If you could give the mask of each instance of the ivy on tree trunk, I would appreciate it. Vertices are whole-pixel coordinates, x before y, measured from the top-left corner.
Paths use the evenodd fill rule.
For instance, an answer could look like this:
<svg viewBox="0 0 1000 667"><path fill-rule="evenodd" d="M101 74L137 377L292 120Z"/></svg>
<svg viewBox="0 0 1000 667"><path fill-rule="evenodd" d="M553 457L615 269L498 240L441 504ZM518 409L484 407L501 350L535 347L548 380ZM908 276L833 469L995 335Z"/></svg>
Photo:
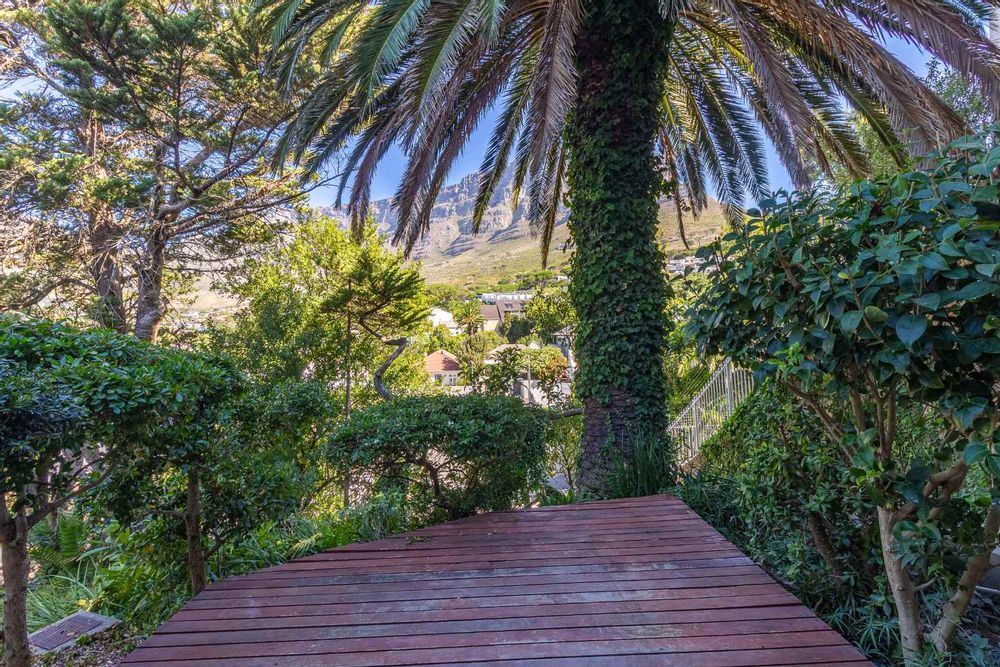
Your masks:
<svg viewBox="0 0 1000 667"><path fill-rule="evenodd" d="M576 247L571 294L579 319L576 343L580 366L576 387L586 407L579 477L581 487L592 494L604 494L615 450L627 459L635 437L657 437L665 427L665 387L661 362L665 331L662 312L667 290L663 268L663 257L656 240L658 200L663 185L653 153L672 25L661 13L658 0L590 0L576 46L577 102L566 133L569 156L570 228Z"/></svg>

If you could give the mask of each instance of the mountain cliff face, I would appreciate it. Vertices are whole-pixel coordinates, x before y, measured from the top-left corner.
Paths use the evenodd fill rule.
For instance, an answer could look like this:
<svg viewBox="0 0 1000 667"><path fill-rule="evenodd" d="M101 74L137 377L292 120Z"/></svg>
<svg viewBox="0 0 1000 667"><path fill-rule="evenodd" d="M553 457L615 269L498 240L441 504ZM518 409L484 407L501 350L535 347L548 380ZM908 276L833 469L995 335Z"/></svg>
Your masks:
<svg viewBox="0 0 1000 667"><path fill-rule="evenodd" d="M413 258L424 260L425 265L460 256L480 248L531 237L532 232L522 200L515 211L513 207L513 190L509 176L501 183L484 215L478 234L473 233L472 220L478 183L478 174L469 174L456 183L443 188L433 208L430 230L414 247ZM391 237L399 223L388 198L371 203L371 213L378 230L382 234ZM322 211L335 217L342 217L342 212L326 206ZM561 211L556 225L564 228L568 212Z"/></svg>
<svg viewBox="0 0 1000 667"><path fill-rule="evenodd" d="M523 195L516 210L513 205L513 190L509 177L498 188L485 214L478 234L473 234L472 221L479 175L471 173L454 184L443 188L433 209L430 230L414 247L412 258L422 260L424 274L428 281L471 284L496 281L500 277L541 269L541 256L528 219ZM725 218L717 203L712 202L707 211L695 222L687 215L684 224L693 248L707 242L720 233ZM549 266L556 269L564 267L569 262L567 220L569 211L561 210L550 246ZM667 251L684 249L679 236L674 205L666 201L660 204L660 239ZM389 237L395 232L398 222L389 198L371 203L371 214L380 233ZM322 212L346 221L343 212L329 207L324 207Z"/></svg>

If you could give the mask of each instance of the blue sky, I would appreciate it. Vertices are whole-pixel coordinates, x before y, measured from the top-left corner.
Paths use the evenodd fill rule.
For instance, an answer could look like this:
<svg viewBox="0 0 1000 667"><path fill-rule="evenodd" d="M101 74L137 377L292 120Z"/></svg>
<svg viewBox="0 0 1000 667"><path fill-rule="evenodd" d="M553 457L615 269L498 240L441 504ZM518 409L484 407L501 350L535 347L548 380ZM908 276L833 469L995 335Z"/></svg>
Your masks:
<svg viewBox="0 0 1000 667"><path fill-rule="evenodd" d="M466 175L478 170L492 126L493 117L489 117L477 128L465 150L455 164L449 176L448 183L454 183ZM372 187L372 201L390 197L395 193L404 165L404 156L398 148L391 149L377 170ZM925 75L929 58L925 53L913 46L897 40L886 42L889 49L920 76ZM768 166L771 189L790 188L790 183L787 174L781 165L774 150L768 147ZM335 196L335 188L329 187L315 191L310 198L314 205L331 205Z"/></svg>

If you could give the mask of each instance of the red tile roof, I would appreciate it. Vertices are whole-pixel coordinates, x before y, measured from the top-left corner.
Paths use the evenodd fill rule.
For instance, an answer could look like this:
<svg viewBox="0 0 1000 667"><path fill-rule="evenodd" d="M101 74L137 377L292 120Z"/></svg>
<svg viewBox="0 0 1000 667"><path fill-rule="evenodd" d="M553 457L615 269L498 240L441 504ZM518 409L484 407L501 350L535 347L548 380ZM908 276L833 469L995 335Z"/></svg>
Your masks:
<svg viewBox="0 0 1000 667"><path fill-rule="evenodd" d="M442 350L438 350L426 356L424 364L428 373L453 372L461 371L461 366L457 357L448 351Z"/></svg>

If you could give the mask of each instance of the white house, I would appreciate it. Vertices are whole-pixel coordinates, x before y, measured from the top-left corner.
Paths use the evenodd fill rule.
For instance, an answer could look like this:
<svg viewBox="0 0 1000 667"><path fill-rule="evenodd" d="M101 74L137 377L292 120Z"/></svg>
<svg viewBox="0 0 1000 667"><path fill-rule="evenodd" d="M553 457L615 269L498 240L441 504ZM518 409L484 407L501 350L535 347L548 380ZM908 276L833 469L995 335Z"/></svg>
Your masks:
<svg viewBox="0 0 1000 667"><path fill-rule="evenodd" d="M485 293L479 295L478 297L481 302L485 304L494 304L502 302L519 302L523 303L531 300L534 296L534 292L528 291L515 291L513 292L507 292Z"/></svg>
<svg viewBox="0 0 1000 667"><path fill-rule="evenodd" d="M431 309L428 319L429 319L432 327L441 325L446 327L452 334L459 334L462 328L456 322L451 312L437 307Z"/></svg>

